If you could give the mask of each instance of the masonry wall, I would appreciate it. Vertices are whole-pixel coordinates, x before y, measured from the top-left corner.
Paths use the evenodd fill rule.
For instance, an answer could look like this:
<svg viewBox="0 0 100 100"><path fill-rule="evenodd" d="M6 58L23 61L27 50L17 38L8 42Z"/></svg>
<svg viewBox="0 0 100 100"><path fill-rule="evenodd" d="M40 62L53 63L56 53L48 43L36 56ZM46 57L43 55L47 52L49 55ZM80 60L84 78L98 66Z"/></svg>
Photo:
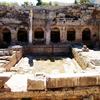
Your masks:
<svg viewBox="0 0 100 100"><path fill-rule="evenodd" d="M48 8L42 7L33 7L33 19L32 26L33 24L32 31L32 38L33 44L38 43L36 42L42 40L40 39L35 38L35 31L39 29L39 28L44 32L44 36L42 39L44 44L50 44L52 43L51 38L51 31L55 29L56 28L59 30L60 34L60 42L58 43L64 43L69 42L67 38L68 31L73 29L75 32L75 41L77 42L82 41L82 33L85 29L89 29L90 30L91 40L93 40L100 39L99 37L100 29L100 22L99 24L100 16L99 18L100 11L100 7L95 5L72 5L74 6L57 7L52 7ZM0 41L3 42L4 42L3 35L4 30L7 29L11 32L11 43L18 44L23 43L22 41L18 41L18 32L20 29L24 29L27 33L27 37L29 41L30 20L30 9L28 8L23 8L23 9L20 7L15 8L13 7L7 7L1 6L0 9L1 12L0 17ZM12 10L15 9L15 11ZM7 13L5 12L8 11ZM94 36L95 34L95 38Z"/></svg>

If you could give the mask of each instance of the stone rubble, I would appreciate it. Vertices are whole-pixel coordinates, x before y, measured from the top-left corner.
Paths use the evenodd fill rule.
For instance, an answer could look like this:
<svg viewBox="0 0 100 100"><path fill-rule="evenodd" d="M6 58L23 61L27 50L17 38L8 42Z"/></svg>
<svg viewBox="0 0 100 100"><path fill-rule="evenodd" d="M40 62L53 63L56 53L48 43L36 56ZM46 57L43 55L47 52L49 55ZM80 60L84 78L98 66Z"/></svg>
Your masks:
<svg viewBox="0 0 100 100"><path fill-rule="evenodd" d="M100 66L99 62L100 58L100 52L98 51L89 50L89 52L83 52L82 49L73 48L73 50L72 51L76 60L83 69L85 69L89 67L92 68L97 68L95 67Z"/></svg>

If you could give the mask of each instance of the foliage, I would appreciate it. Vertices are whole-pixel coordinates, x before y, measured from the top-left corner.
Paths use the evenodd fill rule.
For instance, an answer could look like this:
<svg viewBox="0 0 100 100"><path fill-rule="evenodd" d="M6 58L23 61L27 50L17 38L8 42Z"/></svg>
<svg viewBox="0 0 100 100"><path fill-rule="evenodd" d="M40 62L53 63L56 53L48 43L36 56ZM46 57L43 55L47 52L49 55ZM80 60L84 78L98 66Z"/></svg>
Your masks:
<svg viewBox="0 0 100 100"><path fill-rule="evenodd" d="M24 4L21 5L25 7L32 6L34 5L31 3L31 2L25 1Z"/></svg>
<svg viewBox="0 0 100 100"><path fill-rule="evenodd" d="M41 0L36 0L39 2L35 5L39 6L42 5L42 1Z"/></svg>
<svg viewBox="0 0 100 100"><path fill-rule="evenodd" d="M28 6L29 4L30 3L26 1L25 3L24 1L24 6Z"/></svg>
<svg viewBox="0 0 100 100"><path fill-rule="evenodd" d="M40 5L44 6L48 6L50 4L46 2L42 2L42 4Z"/></svg>
<svg viewBox="0 0 100 100"><path fill-rule="evenodd" d="M80 4L90 4L92 2L89 0L80 0Z"/></svg>
<svg viewBox="0 0 100 100"><path fill-rule="evenodd" d="M75 0L74 4L78 4L77 0Z"/></svg>
<svg viewBox="0 0 100 100"><path fill-rule="evenodd" d="M49 5L52 6L52 2L50 0Z"/></svg>
<svg viewBox="0 0 100 100"><path fill-rule="evenodd" d="M54 2L54 6L58 6L59 5L58 2Z"/></svg>
<svg viewBox="0 0 100 100"><path fill-rule="evenodd" d="M16 2L0 2L0 5L9 6L18 6L18 3Z"/></svg>
<svg viewBox="0 0 100 100"><path fill-rule="evenodd" d="M52 2L47 3L49 2L42 2L41 6L52 6Z"/></svg>

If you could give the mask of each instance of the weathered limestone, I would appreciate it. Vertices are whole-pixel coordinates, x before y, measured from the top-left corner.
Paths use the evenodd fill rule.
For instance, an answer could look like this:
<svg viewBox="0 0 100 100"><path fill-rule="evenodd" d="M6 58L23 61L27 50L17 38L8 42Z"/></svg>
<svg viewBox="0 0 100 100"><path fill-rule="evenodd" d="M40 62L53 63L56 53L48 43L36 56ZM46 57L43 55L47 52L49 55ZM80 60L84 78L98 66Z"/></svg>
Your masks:
<svg viewBox="0 0 100 100"><path fill-rule="evenodd" d="M96 23L100 21L98 21L100 17L96 6L90 7L87 5L76 6L72 5L72 6L54 8L45 8L39 7L41 8L34 7L31 11L31 15L32 13L35 15L31 16L31 19L29 23L29 9L25 8L24 10L20 8L20 10L16 8L16 11L15 8L8 7L8 8L4 7L5 10L0 9L0 20L1 24L0 31L1 32L0 36L0 40L2 40L2 42L5 42L3 38L4 33L3 32L4 27L8 28L11 32L11 42L16 42L18 39L17 34L18 36L17 32L19 28L23 28L29 31L31 25L31 34L26 34L30 37L28 39L30 44L32 44L33 40L35 40L39 42L46 39L46 44L48 45L38 45L27 48L27 45L24 52L27 52L45 54L68 53L70 50L66 44L64 46L60 43L65 43L68 41L67 38L67 30L70 29L70 33L74 30L73 34L70 35L70 37L73 36L73 35L75 31L75 39L69 40L71 44L72 42L70 41L81 41L82 39L82 33L84 29L87 29L92 32L90 32L90 39L94 38L92 35L96 33L96 36L99 32L100 34L99 24ZM25 86L25 91L23 94L22 92L14 93L11 92L6 95L0 93L0 98L4 96L5 96L5 98L11 97L18 98L30 97L34 99L58 99L77 100L84 99L82 100L89 99L96 99L100 98L99 96L93 96L100 93L100 75L98 74L90 74L92 75L85 73L75 73L74 75L61 77L62 76L48 77L47 79L43 76L42 78L38 76L38 77L27 78L28 77L26 72L29 70L25 69L27 70L20 72L17 78L13 76L10 78L14 78L16 81L9 80L10 87L14 86L14 91L16 91L17 85L19 90ZM100 64L98 59L95 60L91 54L96 52L91 51L87 52L83 52L82 50L78 49L73 49L73 53L75 58L84 70L88 67L92 68L99 67ZM7 71L5 70L9 71L11 67L12 67L19 61L22 56L22 48L14 48L15 51L10 55L8 51L6 51L0 52L1 57L2 56L4 55L9 56L11 57L7 58L0 57L1 58L0 62L4 62L2 63L4 64L0 63L2 67L6 68L1 70ZM56 42L59 44L54 45L50 45L51 41L51 29L53 28L58 28L58 29L60 33L58 37L58 39L60 35L60 42ZM42 38L35 38L35 34L34 30L37 26L37 28L42 28L44 32ZM2 79L0 82L0 88L4 86L4 84L2 84ZM21 82L25 77L25 83L23 80L23 83ZM47 88L47 91L41 91L40 93L40 90L46 90ZM55 34L54 36L54 40L56 38ZM94 12L96 12L96 16L95 14L93 15ZM100 56L100 55L99 55L95 57L95 58ZM19 75L21 74L26 74L24 75ZM22 40L22 44L24 44ZM12 12L15 11L14 13ZM9 26L10 28L7 27ZM32 33L33 30L33 35ZM19 68L21 71L20 67ZM21 79L19 80L16 79ZM18 82L19 84L16 83ZM56 90L54 91L51 90ZM64 90L62 91L59 90Z"/></svg>
<svg viewBox="0 0 100 100"><path fill-rule="evenodd" d="M46 42L47 45L51 43L51 32L50 32L52 27L61 29L60 30L60 43L64 43L67 42L67 31L68 27L71 28L73 28L75 31L75 40L73 41L82 41L82 31L86 28L88 28L90 31L91 39L94 39L93 34L96 34L96 38L100 37L99 35L98 37L98 33L100 33L100 28L99 21L100 17L99 15L100 11L99 10L99 6L97 5L75 5L69 6L69 5L65 7L48 7L50 8L44 7L39 7L41 8L35 7L31 8L31 12L30 14L30 9L26 8L18 7L11 7L1 6L0 11L1 11L0 16L0 23L1 21L0 27L1 25L0 32L1 32L0 36L0 40L3 42L4 42L3 35L4 30L2 29L8 28L11 33L11 42L15 43L16 44L20 42L21 41L17 41L18 39L18 31L21 27L22 28L26 30L27 30L27 36L29 41L28 42L32 44L35 38L35 31L34 29L38 28L42 28L44 32L44 37L42 37ZM38 42L41 39L37 39ZM12 10L15 9L14 11ZM57 9L57 13L56 11ZM32 34L29 34L30 33Z"/></svg>
<svg viewBox="0 0 100 100"><path fill-rule="evenodd" d="M63 100L63 99L72 100L82 100L87 99L91 100L91 99L95 100L99 100L100 98L99 94L100 90L99 86L93 86L91 87L85 87L81 88L83 87L71 88L66 89L68 90L50 91L46 91L48 92L44 91L39 92L41 91L35 91L21 92L13 92L15 93L11 92L4 92L6 93L1 92L0 95L1 95L0 98L4 100L6 100L3 98L7 98L7 100L9 100L9 98L21 98L19 99L24 98L32 98L32 100L37 99L39 100L44 99L42 100L47 99L53 100L51 99L56 100L60 100L58 99Z"/></svg>
<svg viewBox="0 0 100 100"><path fill-rule="evenodd" d="M45 82L45 81L41 79L37 80L38 79L34 80L36 79L32 80L28 79L28 91L32 91L41 90L45 90L46 89Z"/></svg>
<svg viewBox="0 0 100 100"><path fill-rule="evenodd" d="M80 52L82 52L82 50L76 51L73 49L72 51L75 59L78 63L83 69L87 68L88 64L88 59L87 61L85 57L85 59L81 56Z"/></svg>
<svg viewBox="0 0 100 100"><path fill-rule="evenodd" d="M45 34L46 34L46 43L47 45L50 44L50 30L48 29Z"/></svg>
<svg viewBox="0 0 100 100"><path fill-rule="evenodd" d="M11 34L12 42L11 40L12 44L15 44L17 40L17 31L13 29L11 30Z"/></svg>
<svg viewBox="0 0 100 100"><path fill-rule="evenodd" d="M34 47L34 45L29 48L26 46L23 51L24 51L24 54L26 54L30 52L34 54L43 55L51 55L53 53L54 54L63 55L67 55L65 54L69 53L69 44L65 44L67 45L52 45L54 46L50 45L35 45Z"/></svg>
<svg viewBox="0 0 100 100"><path fill-rule="evenodd" d="M0 90L4 85L4 84L2 80L0 80Z"/></svg>
<svg viewBox="0 0 100 100"><path fill-rule="evenodd" d="M80 74L78 76L74 75L77 77L66 77L68 76L64 77L60 78L62 77L55 78L57 77L54 78L50 77L52 78L48 78L47 83L47 89L57 89L61 88L65 89L63 88L74 87L78 87L93 86L100 85L100 76L98 75L86 75L82 74L84 75Z"/></svg>
<svg viewBox="0 0 100 100"><path fill-rule="evenodd" d="M30 27L29 34L29 38L28 39L30 44L32 44L32 23L33 19L32 21L33 17L33 12L31 8L30 13Z"/></svg>
<svg viewBox="0 0 100 100"><path fill-rule="evenodd" d="M13 68L16 63L17 62L21 59L22 55L22 49L14 51L12 49L8 48L9 49L4 50L6 49L1 49L0 52L1 57L0 58L0 63L1 61L0 67L1 69L0 70L2 71L6 70L4 71L9 71L12 66Z"/></svg>
<svg viewBox="0 0 100 100"><path fill-rule="evenodd" d="M20 51L16 51L11 57L10 61L8 61L10 62L6 64L5 67L7 71L9 71L11 67L15 67L13 66L20 60L22 56L22 52Z"/></svg>
<svg viewBox="0 0 100 100"><path fill-rule="evenodd" d="M12 92L26 92L27 90L27 76L19 74L14 74L16 75L12 75L9 80L5 83L7 87L9 87L10 88Z"/></svg>
<svg viewBox="0 0 100 100"><path fill-rule="evenodd" d="M67 78L48 78L47 83L47 88L49 89L62 88L72 87L76 86L77 82L76 84L77 80L77 78L69 78L65 77Z"/></svg>
<svg viewBox="0 0 100 100"><path fill-rule="evenodd" d="M28 92L29 91L40 90L45 90L46 88L46 79L45 75L41 73L38 73L34 76L36 77L31 77L26 81L28 81L27 85L28 83L27 87Z"/></svg>
<svg viewBox="0 0 100 100"><path fill-rule="evenodd" d="M77 61L82 68L82 69L86 69L87 67L94 68L99 67L100 66L99 62L100 56L100 52L98 51L88 50L90 51L86 52L82 51L82 49L73 48L72 51L76 61Z"/></svg>

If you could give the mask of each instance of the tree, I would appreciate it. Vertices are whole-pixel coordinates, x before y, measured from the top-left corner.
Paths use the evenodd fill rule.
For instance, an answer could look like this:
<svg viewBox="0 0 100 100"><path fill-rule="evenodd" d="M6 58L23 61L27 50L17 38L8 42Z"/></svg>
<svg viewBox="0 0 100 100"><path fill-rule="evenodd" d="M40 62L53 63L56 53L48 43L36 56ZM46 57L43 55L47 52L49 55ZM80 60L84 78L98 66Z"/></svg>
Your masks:
<svg viewBox="0 0 100 100"><path fill-rule="evenodd" d="M30 3L26 1L25 3L24 1L24 6L28 6L29 4Z"/></svg>
<svg viewBox="0 0 100 100"><path fill-rule="evenodd" d="M78 4L77 0L75 0L74 4Z"/></svg>
<svg viewBox="0 0 100 100"><path fill-rule="evenodd" d="M49 5L50 6L52 6L52 2L50 0Z"/></svg>
<svg viewBox="0 0 100 100"><path fill-rule="evenodd" d="M55 1L54 4L54 6L59 6L59 3Z"/></svg>
<svg viewBox="0 0 100 100"><path fill-rule="evenodd" d="M42 1L40 0L36 0L39 2L36 4L37 6L42 5Z"/></svg>
<svg viewBox="0 0 100 100"><path fill-rule="evenodd" d="M21 5L25 7L32 6L33 6L33 3L31 2L25 1L24 4Z"/></svg>
<svg viewBox="0 0 100 100"><path fill-rule="evenodd" d="M91 3L90 0L80 0L80 4L90 4Z"/></svg>
<svg viewBox="0 0 100 100"><path fill-rule="evenodd" d="M16 2L12 3L14 2L0 2L0 5L9 6L18 6L18 3Z"/></svg>
<svg viewBox="0 0 100 100"><path fill-rule="evenodd" d="M47 6L50 5L46 2L42 2L41 6L42 5L43 6Z"/></svg>

